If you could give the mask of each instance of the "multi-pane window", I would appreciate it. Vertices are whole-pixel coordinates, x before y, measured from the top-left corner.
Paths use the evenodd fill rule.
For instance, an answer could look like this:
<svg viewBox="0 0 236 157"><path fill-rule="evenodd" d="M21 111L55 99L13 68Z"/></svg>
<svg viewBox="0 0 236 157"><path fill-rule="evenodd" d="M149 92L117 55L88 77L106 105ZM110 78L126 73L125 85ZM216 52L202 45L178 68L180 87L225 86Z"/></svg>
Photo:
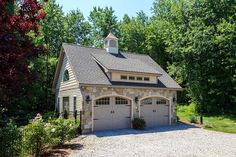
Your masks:
<svg viewBox="0 0 236 157"><path fill-rule="evenodd" d="M121 75L121 80L127 80L127 76L123 75Z"/></svg>
<svg viewBox="0 0 236 157"><path fill-rule="evenodd" d="M115 103L119 105L120 104L128 104L128 100L120 97L116 97L115 99Z"/></svg>
<svg viewBox="0 0 236 157"><path fill-rule="evenodd" d="M166 100L164 99L157 99L156 102L156 104L166 104Z"/></svg>
<svg viewBox="0 0 236 157"><path fill-rule="evenodd" d="M77 97L74 97L73 100L74 111L78 110L77 109L76 107L77 105Z"/></svg>
<svg viewBox="0 0 236 157"><path fill-rule="evenodd" d="M63 111L66 111L64 110L69 111L69 97L63 97Z"/></svg>
<svg viewBox="0 0 236 157"><path fill-rule="evenodd" d="M144 79L141 77L137 77L135 78L139 81L142 81Z"/></svg>
<svg viewBox="0 0 236 157"><path fill-rule="evenodd" d="M144 99L142 102L142 104L148 105L152 104L152 98L146 98L148 99Z"/></svg>
<svg viewBox="0 0 236 157"><path fill-rule="evenodd" d="M135 77L133 76L129 76L129 80L135 80Z"/></svg>
<svg viewBox="0 0 236 157"><path fill-rule="evenodd" d="M63 77L63 81L68 81L69 79L69 74L68 70L65 70L64 73Z"/></svg>
<svg viewBox="0 0 236 157"><path fill-rule="evenodd" d="M96 105L109 105L110 103L110 98L108 97L103 97L105 98L101 98L97 100L96 101Z"/></svg>
<svg viewBox="0 0 236 157"><path fill-rule="evenodd" d="M150 81L150 78L148 77L144 77L144 81Z"/></svg>

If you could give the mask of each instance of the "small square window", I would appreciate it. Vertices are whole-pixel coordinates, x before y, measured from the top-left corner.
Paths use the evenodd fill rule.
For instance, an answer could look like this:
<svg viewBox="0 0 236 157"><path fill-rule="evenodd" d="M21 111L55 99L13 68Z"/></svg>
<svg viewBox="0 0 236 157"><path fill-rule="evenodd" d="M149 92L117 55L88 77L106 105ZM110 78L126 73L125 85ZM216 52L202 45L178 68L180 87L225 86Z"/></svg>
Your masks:
<svg viewBox="0 0 236 157"><path fill-rule="evenodd" d="M129 76L129 80L135 80L135 77L133 76Z"/></svg>
<svg viewBox="0 0 236 157"><path fill-rule="evenodd" d="M121 80L127 80L127 76L121 75Z"/></svg>
<svg viewBox="0 0 236 157"><path fill-rule="evenodd" d="M138 81L142 81L144 79L142 77L138 77L136 78Z"/></svg>
<svg viewBox="0 0 236 157"><path fill-rule="evenodd" d="M144 81L150 81L150 78L148 77L144 77Z"/></svg>

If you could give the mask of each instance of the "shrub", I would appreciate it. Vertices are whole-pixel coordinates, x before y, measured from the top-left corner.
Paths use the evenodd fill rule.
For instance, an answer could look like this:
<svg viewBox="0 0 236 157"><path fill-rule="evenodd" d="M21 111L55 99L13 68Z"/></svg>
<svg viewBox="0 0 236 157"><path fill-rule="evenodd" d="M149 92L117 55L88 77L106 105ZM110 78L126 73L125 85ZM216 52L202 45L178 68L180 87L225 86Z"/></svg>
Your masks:
<svg viewBox="0 0 236 157"><path fill-rule="evenodd" d="M15 157L20 155L22 143L22 133L12 121L10 121L5 128L0 129L0 156L5 157L12 156L10 157Z"/></svg>
<svg viewBox="0 0 236 157"><path fill-rule="evenodd" d="M69 114L67 110L64 110L63 117L66 119L68 119Z"/></svg>
<svg viewBox="0 0 236 157"><path fill-rule="evenodd" d="M45 128L46 125L45 124L42 120L37 120L33 121L24 128L25 133L24 138L24 143L25 151L29 151L26 153L32 153L37 157L39 157L41 152L48 146L49 140L48 135Z"/></svg>
<svg viewBox="0 0 236 157"><path fill-rule="evenodd" d="M136 129L142 130L145 129L146 125L146 121L145 123L144 119L140 118L134 118L134 120L132 122L133 128Z"/></svg>
<svg viewBox="0 0 236 157"><path fill-rule="evenodd" d="M197 116L195 115L190 115L189 117L189 121L192 123L197 123Z"/></svg>
<svg viewBox="0 0 236 157"><path fill-rule="evenodd" d="M206 128L213 128L213 125L208 122L209 121L204 121L203 126Z"/></svg>
<svg viewBox="0 0 236 157"><path fill-rule="evenodd" d="M51 139L51 145L55 146L60 145L62 145L65 141L69 141L70 140L78 134L79 128L80 127L78 122L75 122L74 119L59 119L55 120L51 120L50 122L50 126L48 127L49 135Z"/></svg>

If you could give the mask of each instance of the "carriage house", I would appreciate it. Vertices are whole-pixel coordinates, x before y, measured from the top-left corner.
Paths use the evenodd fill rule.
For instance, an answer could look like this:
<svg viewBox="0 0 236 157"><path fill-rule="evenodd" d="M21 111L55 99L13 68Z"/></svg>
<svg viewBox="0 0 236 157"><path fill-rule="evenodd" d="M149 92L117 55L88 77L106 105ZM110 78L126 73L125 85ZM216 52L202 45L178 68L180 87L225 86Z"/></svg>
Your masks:
<svg viewBox="0 0 236 157"><path fill-rule="evenodd" d="M55 74L53 86L56 97L56 107L60 114L66 110L70 113L76 111L83 111L81 120L83 133L102 130L128 128L132 127L131 123L133 118L140 117L145 120L147 127L157 127L163 125L170 125L176 121L175 104L176 106L177 91L182 89L160 66L147 55L122 52L118 51L118 39L111 33L104 39L104 49L87 47L63 43L60 54Z"/></svg>

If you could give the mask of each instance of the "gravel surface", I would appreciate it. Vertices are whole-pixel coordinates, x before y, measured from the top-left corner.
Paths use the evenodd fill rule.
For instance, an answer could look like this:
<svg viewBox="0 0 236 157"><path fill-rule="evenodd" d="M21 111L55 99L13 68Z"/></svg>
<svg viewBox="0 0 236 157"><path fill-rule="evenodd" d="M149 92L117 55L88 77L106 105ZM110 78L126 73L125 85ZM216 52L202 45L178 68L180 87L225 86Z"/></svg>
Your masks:
<svg viewBox="0 0 236 157"><path fill-rule="evenodd" d="M92 134L87 135L83 135L70 142L73 144L81 145L73 150L69 157L236 157L236 134L230 134L218 132L210 131L188 125L182 124L177 124L177 125L158 128L149 130L141 131L134 130L130 129L126 129L111 131L103 131Z"/></svg>

